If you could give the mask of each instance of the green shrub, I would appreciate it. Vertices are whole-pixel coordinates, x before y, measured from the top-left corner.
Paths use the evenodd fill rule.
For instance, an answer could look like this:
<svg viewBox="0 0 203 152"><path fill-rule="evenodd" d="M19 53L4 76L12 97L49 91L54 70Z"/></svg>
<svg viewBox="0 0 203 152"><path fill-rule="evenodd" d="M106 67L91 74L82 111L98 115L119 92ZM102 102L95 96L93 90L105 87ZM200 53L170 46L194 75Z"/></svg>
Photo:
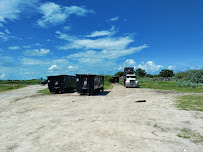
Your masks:
<svg viewBox="0 0 203 152"><path fill-rule="evenodd" d="M196 88L196 84L193 83L189 81L183 80L179 80L176 82L177 86L187 87L191 87Z"/></svg>
<svg viewBox="0 0 203 152"><path fill-rule="evenodd" d="M180 80L184 81L188 81L194 83L203 83L203 70L189 70L191 71L181 72L176 73L174 77L176 81Z"/></svg>

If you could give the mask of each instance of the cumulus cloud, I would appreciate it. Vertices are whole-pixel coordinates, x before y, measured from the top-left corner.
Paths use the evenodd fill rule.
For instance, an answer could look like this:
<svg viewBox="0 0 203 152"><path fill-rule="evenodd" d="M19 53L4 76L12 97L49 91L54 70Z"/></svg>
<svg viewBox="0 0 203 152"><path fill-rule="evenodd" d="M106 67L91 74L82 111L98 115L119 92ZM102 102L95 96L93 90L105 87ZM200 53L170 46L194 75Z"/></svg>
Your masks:
<svg viewBox="0 0 203 152"><path fill-rule="evenodd" d="M153 73L157 72L162 68L164 67L161 65L156 65L153 61L149 61L145 63L144 62L141 66L141 64L137 66L136 67L136 68L140 68L143 69L148 73Z"/></svg>
<svg viewBox="0 0 203 152"><path fill-rule="evenodd" d="M51 25L57 25L62 23L66 21L66 19L72 15L83 16L84 16L88 13L93 13L93 11L92 10L88 10L82 7L74 6L67 7L55 4L56 3L50 2L49 2L42 4L39 8L39 13L41 13L43 15L42 18L37 21L37 24L42 27L47 27Z"/></svg>
<svg viewBox="0 0 203 152"><path fill-rule="evenodd" d="M32 7L32 8L36 6L34 5L39 1L37 0L1 0L0 3L0 22L2 22L6 23L8 21L6 20L14 21L18 19L19 19L19 14L23 12L25 10Z"/></svg>
<svg viewBox="0 0 203 152"><path fill-rule="evenodd" d="M135 66L135 61L132 59L128 59L124 62L124 66Z"/></svg>
<svg viewBox="0 0 203 152"><path fill-rule="evenodd" d="M19 46L11 46L7 48L11 50L16 50L20 48Z"/></svg>
<svg viewBox="0 0 203 152"><path fill-rule="evenodd" d="M118 20L120 18L117 16L112 18L111 18L106 21L108 22L113 22Z"/></svg>
<svg viewBox="0 0 203 152"><path fill-rule="evenodd" d="M51 71L58 70L59 70L59 67L56 65L53 65L47 69Z"/></svg>
<svg viewBox="0 0 203 152"><path fill-rule="evenodd" d="M202 70L203 68L203 66L201 65L197 66L188 68L191 70Z"/></svg>
<svg viewBox="0 0 203 152"><path fill-rule="evenodd" d="M176 66L171 66L173 65L167 67L169 68L167 69L172 70L176 69Z"/></svg>
<svg viewBox="0 0 203 152"><path fill-rule="evenodd" d="M43 49L43 48L39 50L38 49L30 50L26 50L24 53L24 55L29 56L43 56L50 52L50 50L48 49Z"/></svg>

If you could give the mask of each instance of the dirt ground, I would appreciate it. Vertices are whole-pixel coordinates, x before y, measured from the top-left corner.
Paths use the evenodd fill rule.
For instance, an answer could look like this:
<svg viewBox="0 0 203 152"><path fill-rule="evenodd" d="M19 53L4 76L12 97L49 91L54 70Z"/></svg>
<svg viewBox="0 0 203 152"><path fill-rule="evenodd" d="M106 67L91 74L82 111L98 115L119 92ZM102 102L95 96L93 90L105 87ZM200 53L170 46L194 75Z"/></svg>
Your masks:
<svg viewBox="0 0 203 152"><path fill-rule="evenodd" d="M47 95L36 93L36 91L45 88L44 86L34 85L16 90L0 93L0 152L12 151L19 152L53 152L51 151L62 152L106 151L112 152L116 151L123 152L187 152L200 152L203 148L203 144L196 144L188 140L177 137L181 129L186 128L193 130L197 130L200 134L203 134L203 126L202 119L195 117L196 112L185 111L176 109L174 102L175 97L186 94L167 91L160 91L151 89L131 88L125 88L120 85L115 85L113 89L94 96L85 96L74 93ZM146 102L134 102L138 100L146 100Z"/></svg>

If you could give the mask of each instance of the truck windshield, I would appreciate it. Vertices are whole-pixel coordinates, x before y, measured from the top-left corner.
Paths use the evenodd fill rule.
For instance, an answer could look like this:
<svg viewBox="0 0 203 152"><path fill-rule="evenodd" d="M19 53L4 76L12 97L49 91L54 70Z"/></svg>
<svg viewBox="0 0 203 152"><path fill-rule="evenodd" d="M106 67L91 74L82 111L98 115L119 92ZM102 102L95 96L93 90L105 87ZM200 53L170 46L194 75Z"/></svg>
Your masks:
<svg viewBox="0 0 203 152"><path fill-rule="evenodd" d="M127 78L136 78L136 76L127 76Z"/></svg>

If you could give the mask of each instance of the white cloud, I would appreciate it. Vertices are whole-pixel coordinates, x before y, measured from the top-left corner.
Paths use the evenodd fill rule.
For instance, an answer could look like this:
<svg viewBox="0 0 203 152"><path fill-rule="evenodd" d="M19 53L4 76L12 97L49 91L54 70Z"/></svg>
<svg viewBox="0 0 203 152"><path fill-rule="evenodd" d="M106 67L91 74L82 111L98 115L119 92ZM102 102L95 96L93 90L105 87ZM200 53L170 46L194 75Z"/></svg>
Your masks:
<svg viewBox="0 0 203 152"><path fill-rule="evenodd" d="M7 76L3 73L4 74L0 75L0 79L4 80L6 77Z"/></svg>
<svg viewBox="0 0 203 152"><path fill-rule="evenodd" d="M4 41L6 41L10 38L12 37L7 34L2 32L0 32L0 39Z"/></svg>
<svg viewBox="0 0 203 152"><path fill-rule="evenodd" d="M25 10L31 7L35 7L35 4L39 1L37 0L28 0L30 1L26 0L1 0L0 3L0 22L2 22L6 23L8 21L6 20L14 21L18 19L19 19L19 14L23 12Z"/></svg>
<svg viewBox="0 0 203 152"><path fill-rule="evenodd" d="M36 49L32 50L27 50L23 53L27 56L43 56L50 52L50 50L49 49L45 49L41 48L40 50Z"/></svg>
<svg viewBox="0 0 203 152"><path fill-rule="evenodd" d="M203 66L199 65L200 66L190 67L190 70L202 70L203 68Z"/></svg>
<svg viewBox="0 0 203 152"><path fill-rule="evenodd" d="M120 57L132 54L141 50L148 47L147 45L141 45L143 46L128 48L130 49L118 50L108 50L98 51L90 50L86 51L73 54L69 55L68 58L73 59L79 60L82 61L87 61L89 59L91 61L95 60L97 61L101 61L103 59L107 59L111 60L112 59L116 59Z"/></svg>
<svg viewBox="0 0 203 152"><path fill-rule="evenodd" d="M12 38L13 39L18 39L20 38L15 38L17 37L11 35L10 31L7 29L6 28L4 32L0 32L0 39L4 41L7 41Z"/></svg>
<svg viewBox="0 0 203 152"><path fill-rule="evenodd" d="M111 36L117 33L117 31L116 31L114 26L109 30L95 31L90 34L91 35L85 36L88 37L94 37L107 36Z"/></svg>
<svg viewBox="0 0 203 152"><path fill-rule="evenodd" d="M19 46L11 46L7 48L11 50L16 50L20 48Z"/></svg>
<svg viewBox="0 0 203 152"><path fill-rule="evenodd" d="M60 46L58 46L58 49L71 50L76 48L77 52L69 55L67 57L70 62L68 65L72 65L74 67L78 67L78 70L83 72L84 73L103 74L115 74L121 64L118 66L117 62L116 64L118 58L133 54L142 50L149 47L147 44L145 44L138 46L133 45L134 40L132 36L127 35L123 36L116 36L112 34L115 30L114 26L109 30L95 31L91 33L87 36L88 35L82 36L74 36L65 34L59 31L56 31L57 37L63 40L64 40L64 45ZM135 66L135 61L131 59L130 61L130 59L125 62L127 63L134 64ZM102 38L98 36L103 36Z"/></svg>
<svg viewBox="0 0 203 152"><path fill-rule="evenodd" d="M0 55L0 65L3 65L4 63L4 67L5 66L9 64L13 64L14 62L14 61L13 57Z"/></svg>
<svg viewBox="0 0 203 152"><path fill-rule="evenodd" d="M171 66L173 65L167 67L169 68L167 69L172 70L176 69L176 66Z"/></svg>
<svg viewBox="0 0 203 152"><path fill-rule="evenodd" d="M65 34L59 31L56 31L58 39L59 38L67 41L67 45L59 46L56 48L65 50L72 49L86 49L103 50L128 50L126 51L133 50L130 48L126 49L129 44L135 41L133 39L131 36L128 36L113 37L95 38L97 39L85 38L77 37ZM93 37L93 33L94 35L95 36L101 34L101 33L97 33L95 35L94 31L91 36ZM147 46L148 45L145 45L145 49ZM103 34L105 34L106 33L102 33ZM132 48L134 48L133 46Z"/></svg>
<svg viewBox="0 0 203 152"><path fill-rule="evenodd" d="M21 46L24 48L32 48L34 46L41 46L41 44L37 43L35 43L31 45Z"/></svg>
<svg viewBox="0 0 203 152"><path fill-rule="evenodd" d="M7 29L5 29L5 33L10 34L11 34L9 30Z"/></svg>
<svg viewBox="0 0 203 152"><path fill-rule="evenodd" d="M68 66L68 69L78 69L78 67L72 66Z"/></svg>
<svg viewBox="0 0 203 152"><path fill-rule="evenodd" d="M22 58L21 60L22 64L27 65L44 65L51 64L49 63L51 62L42 60L27 58Z"/></svg>
<svg viewBox="0 0 203 152"><path fill-rule="evenodd" d="M109 37L96 39L95 40L89 39L77 39L73 41L71 42L73 43L68 44L66 48L84 49L94 49L107 50L111 50L124 49L134 40L131 37L127 36L126 37L122 37L112 38Z"/></svg>
<svg viewBox="0 0 203 152"><path fill-rule="evenodd" d="M147 62L146 63L142 65L141 64L137 66L135 67L137 68L139 68L143 69L148 73L153 73L157 72L162 68L164 67L161 65L156 65L153 61L149 61Z"/></svg>
<svg viewBox="0 0 203 152"><path fill-rule="evenodd" d="M67 41L71 41L71 42L76 40L78 39L74 36L71 36L63 33L59 31L54 32L59 35L57 35L57 38L62 39Z"/></svg>
<svg viewBox="0 0 203 152"><path fill-rule="evenodd" d="M71 15L84 16L88 13L93 13L93 11L89 10L86 9L81 7L75 6L66 7L58 5L52 2L48 2L43 4L42 4L39 9L39 12L43 15L42 18L37 21L38 25L42 27L47 27L51 25L57 25L62 23L66 21L67 18Z"/></svg>
<svg viewBox="0 0 203 152"><path fill-rule="evenodd" d="M124 66L127 66L125 67L130 66L135 66L135 61L132 59L128 59L124 62Z"/></svg>
<svg viewBox="0 0 203 152"><path fill-rule="evenodd" d="M68 31L72 28L69 26L64 26L63 29L64 31Z"/></svg>
<svg viewBox="0 0 203 152"><path fill-rule="evenodd" d="M116 21L120 18L117 16L112 18L111 18L107 20L107 22L111 21L112 22Z"/></svg>
<svg viewBox="0 0 203 152"><path fill-rule="evenodd" d="M47 69L51 71L58 70L59 70L59 67L56 65L53 65Z"/></svg>
<svg viewBox="0 0 203 152"><path fill-rule="evenodd" d="M119 71L123 69L121 66L119 67L118 68Z"/></svg>

